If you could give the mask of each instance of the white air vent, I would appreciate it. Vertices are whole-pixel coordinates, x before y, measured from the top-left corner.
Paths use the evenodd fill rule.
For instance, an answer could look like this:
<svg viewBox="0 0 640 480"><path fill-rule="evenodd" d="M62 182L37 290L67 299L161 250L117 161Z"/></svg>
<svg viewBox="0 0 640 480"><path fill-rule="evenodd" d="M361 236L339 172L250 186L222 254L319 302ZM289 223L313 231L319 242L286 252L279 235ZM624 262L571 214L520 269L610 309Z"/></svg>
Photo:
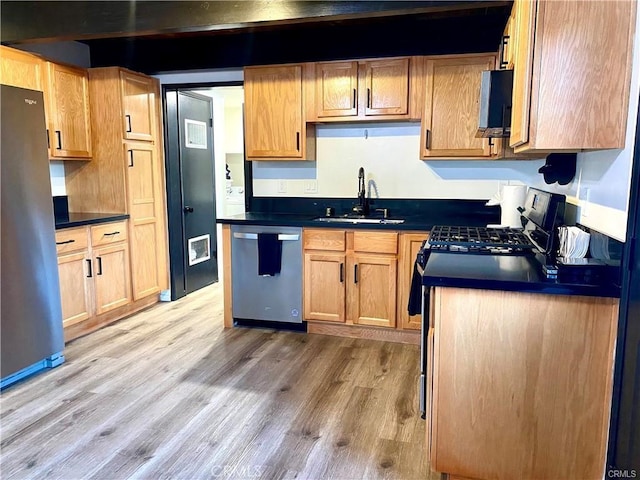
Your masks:
<svg viewBox="0 0 640 480"><path fill-rule="evenodd" d="M204 122L189 119L185 119L185 146L188 148L203 149L207 149L207 124Z"/></svg>

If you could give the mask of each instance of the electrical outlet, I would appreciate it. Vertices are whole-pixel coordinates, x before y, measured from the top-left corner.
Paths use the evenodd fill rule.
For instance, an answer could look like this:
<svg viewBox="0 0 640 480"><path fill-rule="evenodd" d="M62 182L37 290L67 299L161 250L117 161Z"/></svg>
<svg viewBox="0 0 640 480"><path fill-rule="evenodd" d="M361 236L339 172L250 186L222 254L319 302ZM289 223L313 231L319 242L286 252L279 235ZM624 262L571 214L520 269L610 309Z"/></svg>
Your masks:
<svg viewBox="0 0 640 480"><path fill-rule="evenodd" d="M317 181L315 180L306 180L305 183L305 187L304 189L305 193L317 193Z"/></svg>
<svg viewBox="0 0 640 480"><path fill-rule="evenodd" d="M278 180L278 193L286 193L287 191L287 181L285 180Z"/></svg>

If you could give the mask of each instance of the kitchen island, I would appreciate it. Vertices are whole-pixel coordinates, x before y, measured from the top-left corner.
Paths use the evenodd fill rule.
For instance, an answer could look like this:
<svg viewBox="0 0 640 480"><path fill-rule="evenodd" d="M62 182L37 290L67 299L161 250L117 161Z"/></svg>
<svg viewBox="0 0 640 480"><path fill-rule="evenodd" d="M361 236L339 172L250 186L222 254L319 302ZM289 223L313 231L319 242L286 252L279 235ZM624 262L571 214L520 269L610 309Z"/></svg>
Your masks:
<svg viewBox="0 0 640 480"><path fill-rule="evenodd" d="M540 264L533 255L513 256L432 253L425 266L423 277L427 313L423 330L426 362L425 381L428 456L432 470L449 474L451 478L487 479L580 478L603 478L612 389L612 378L618 307L619 288L613 284L597 286L565 283L545 278Z"/></svg>

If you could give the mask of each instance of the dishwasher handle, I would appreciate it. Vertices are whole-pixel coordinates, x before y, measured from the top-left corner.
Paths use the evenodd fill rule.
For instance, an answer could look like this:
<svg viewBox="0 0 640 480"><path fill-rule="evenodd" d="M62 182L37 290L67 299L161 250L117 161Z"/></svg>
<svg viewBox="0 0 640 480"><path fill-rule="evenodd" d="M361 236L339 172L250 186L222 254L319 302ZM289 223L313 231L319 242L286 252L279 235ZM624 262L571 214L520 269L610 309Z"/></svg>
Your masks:
<svg viewBox="0 0 640 480"><path fill-rule="evenodd" d="M242 239L257 240L259 234L255 233L246 233L234 232L233 235L234 238ZM278 240L285 241L298 241L300 237L298 234L278 234Z"/></svg>

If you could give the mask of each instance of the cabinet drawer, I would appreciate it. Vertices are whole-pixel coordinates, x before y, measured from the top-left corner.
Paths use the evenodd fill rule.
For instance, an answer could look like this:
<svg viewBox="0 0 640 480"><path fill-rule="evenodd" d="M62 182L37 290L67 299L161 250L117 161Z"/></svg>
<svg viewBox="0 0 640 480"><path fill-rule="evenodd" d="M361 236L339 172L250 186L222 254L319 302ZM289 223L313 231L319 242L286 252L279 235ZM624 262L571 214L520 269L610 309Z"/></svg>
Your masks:
<svg viewBox="0 0 640 480"><path fill-rule="evenodd" d="M337 251L345 251L346 245L346 233L344 230L322 229L310 229L308 230L304 230L303 239L303 247L305 250L310 249L316 250Z"/></svg>
<svg viewBox="0 0 640 480"><path fill-rule="evenodd" d="M92 246L97 246L110 244L126 240L127 238L127 224L126 220L121 222L117 222L94 226L91 227L91 238Z"/></svg>
<svg viewBox="0 0 640 480"><path fill-rule="evenodd" d="M353 231L353 250L356 252L361 252L387 254L397 254L397 250L398 236L397 232L375 232Z"/></svg>
<svg viewBox="0 0 640 480"><path fill-rule="evenodd" d="M65 253L80 250L88 249L88 234L86 226L79 228L75 228L59 230L55 232L56 250L59 255Z"/></svg>

